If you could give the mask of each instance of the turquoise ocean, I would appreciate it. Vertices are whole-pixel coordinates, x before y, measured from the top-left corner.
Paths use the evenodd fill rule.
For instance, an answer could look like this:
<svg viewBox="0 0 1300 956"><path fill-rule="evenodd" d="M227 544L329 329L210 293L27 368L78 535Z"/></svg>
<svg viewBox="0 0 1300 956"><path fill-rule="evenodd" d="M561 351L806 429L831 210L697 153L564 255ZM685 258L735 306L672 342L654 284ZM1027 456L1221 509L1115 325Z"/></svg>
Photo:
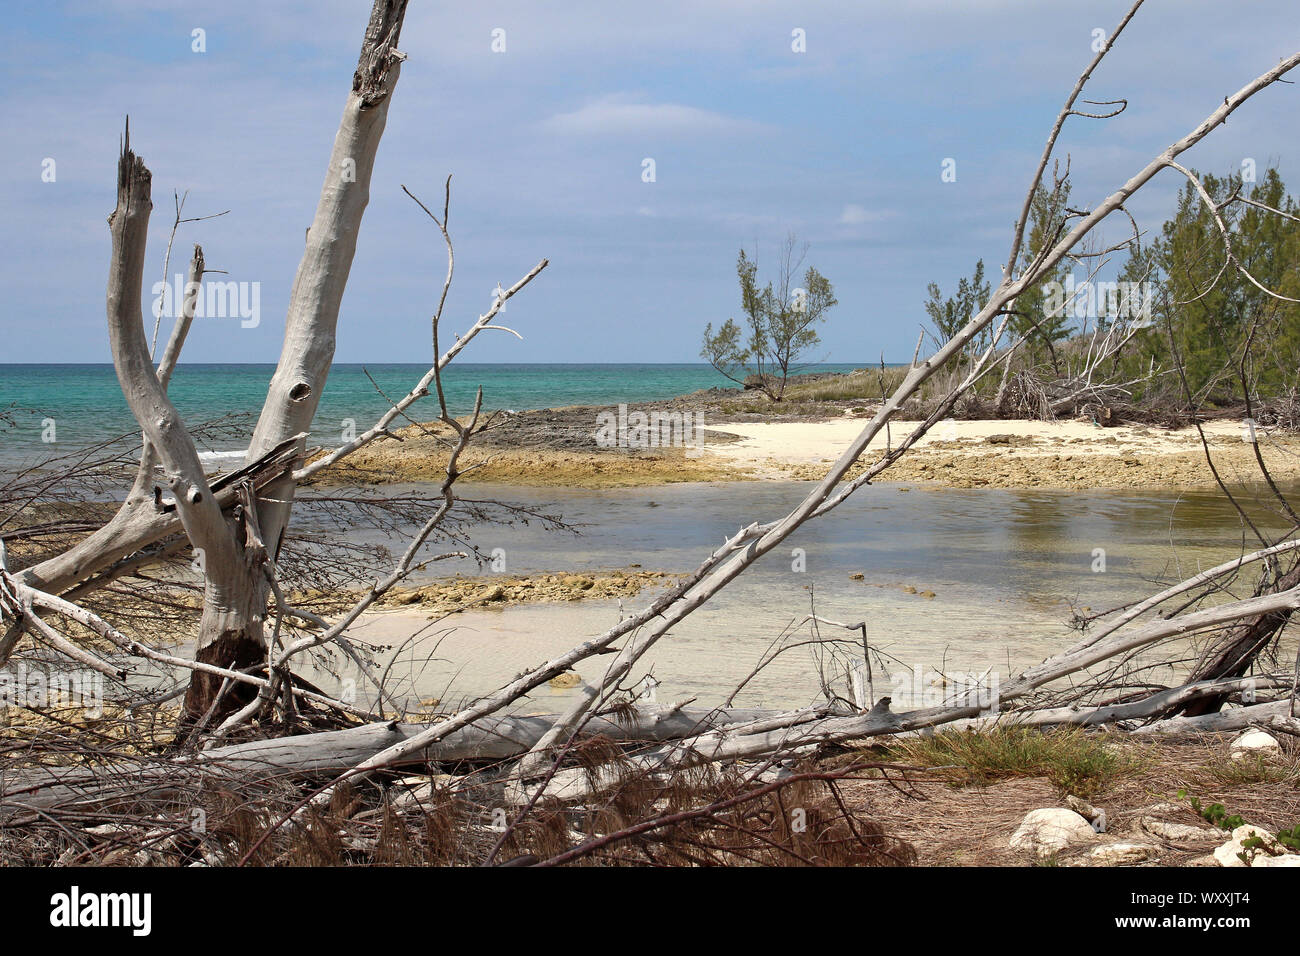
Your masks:
<svg viewBox="0 0 1300 956"><path fill-rule="evenodd" d="M74 451L112 437L130 435L138 431L122 395L113 367L108 364L0 364L0 457L0 467L7 468ZM633 403L668 398L700 389L733 385L707 364L516 364L454 363L444 374L445 392L454 414L472 410L476 388L483 387L484 408L521 410L571 405ZM359 432L373 424L389 407L387 395L395 401L404 396L427 370L427 364L335 364L331 372L311 431L320 444L333 444L349 420ZM273 364L183 364L176 369L168 393L188 427L234 415L247 422L246 436L256 418L274 370ZM211 441L203 450L217 458L234 456L244 448L237 434ZM436 417L435 399L431 396L416 404L410 413L417 421ZM860 364L818 364L803 371L851 371Z"/></svg>

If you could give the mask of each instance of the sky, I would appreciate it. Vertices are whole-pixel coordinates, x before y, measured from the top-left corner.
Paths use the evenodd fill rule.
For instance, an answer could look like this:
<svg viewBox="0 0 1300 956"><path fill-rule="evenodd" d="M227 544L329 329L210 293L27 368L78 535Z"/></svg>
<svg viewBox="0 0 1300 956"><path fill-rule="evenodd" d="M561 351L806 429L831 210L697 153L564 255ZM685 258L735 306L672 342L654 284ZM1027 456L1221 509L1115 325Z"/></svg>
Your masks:
<svg viewBox="0 0 1300 956"><path fill-rule="evenodd" d="M1053 119L1092 52L1097 30L1110 34L1130 0L879 0L500 3L411 1L399 48L407 54L388 117L339 325L336 362L428 361L430 321L447 263L438 230L402 192L403 184L433 207L451 173L456 276L444 318L444 335L464 330L490 305L496 285L509 286L545 256L551 265L509 304L502 321L524 336L479 336L462 359L483 362L698 362L703 326L741 315L734 261L741 246L757 254L762 281L787 233L809 243L807 261L832 281L839 304L828 316L814 360L857 363L911 359L929 281L950 292L980 257L995 280L1009 249L1012 226ZM257 323L219 316L196 321L182 360L193 362L275 362L280 351L286 301L317 199L370 7L369 0L225 0L220 4L155 0L59 0L11 8L1 39L0 164L0 362L108 362L104 307L118 142L128 113L133 146L154 173L146 300L161 277L175 191L188 191L185 216L228 215L180 226L169 272L183 271L193 241L203 244L208 267L259 292ZM1074 204L1091 207L1300 41L1294 0L1148 0L1093 77L1084 96L1130 103L1115 120L1070 119L1057 151L1070 160ZM1277 164L1288 183L1300 178L1291 144L1300 125L1300 86L1275 84L1184 157L1185 164L1216 173ZM1167 170L1128 205L1143 230L1159 230L1181 183ZM1103 237L1122 240L1128 223L1111 221Z"/></svg>

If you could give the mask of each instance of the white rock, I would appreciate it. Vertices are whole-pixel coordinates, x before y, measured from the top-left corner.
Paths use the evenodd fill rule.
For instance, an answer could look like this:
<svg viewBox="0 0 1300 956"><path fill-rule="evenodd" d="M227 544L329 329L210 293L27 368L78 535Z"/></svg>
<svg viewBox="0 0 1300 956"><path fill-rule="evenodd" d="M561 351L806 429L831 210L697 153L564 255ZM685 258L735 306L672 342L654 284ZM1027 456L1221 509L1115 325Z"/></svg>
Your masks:
<svg viewBox="0 0 1300 956"><path fill-rule="evenodd" d="M1248 823L1233 830L1229 841L1213 851L1213 855L1222 867L1246 867L1247 863L1242 860L1238 854L1245 853L1248 859L1257 859L1281 853L1283 849L1274 836L1265 830ZM1243 843L1252 836L1259 836L1263 842L1263 846L1252 851L1244 851Z"/></svg>
<svg viewBox="0 0 1300 956"><path fill-rule="evenodd" d="M1186 804L1178 804L1170 802L1162 802L1146 807L1141 813L1145 816L1166 814L1173 813L1184 813L1186 810Z"/></svg>
<svg viewBox="0 0 1300 956"><path fill-rule="evenodd" d="M1280 743L1274 736L1262 730L1254 729L1244 732L1230 743L1230 755L1232 759L1239 759L1248 754L1262 753L1267 754L1278 753L1281 749Z"/></svg>
<svg viewBox="0 0 1300 956"><path fill-rule="evenodd" d="M1029 812L1008 842L1011 849L1030 850L1041 856L1048 856L1071 845L1095 841L1097 835L1088 821L1078 813L1064 808L1041 808Z"/></svg>
<svg viewBox="0 0 1300 956"><path fill-rule="evenodd" d="M1137 864L1154 858L1160 854L1160 848L1151 844L1129 843L1113 843L1093 848L1089 854L1089 864L1097 866L1116 866Z"/></svg>
<svg viewBox="0 0 1300 956"><path fill-rule="evenodd" d="M1281 856L1258 856L1251 862L1251 867L1296 867L1300 866L1300 854L1285 854Z"/></svg>
<svg viewBox="0 0 1300 956"><path fill-rule="evenodd" d="M1148 816L1140 819L1138 825L1139 829L1166 842L1178 844L1203 843L1220 839L1222 831L1210 828L1171 822Z"/></svg>

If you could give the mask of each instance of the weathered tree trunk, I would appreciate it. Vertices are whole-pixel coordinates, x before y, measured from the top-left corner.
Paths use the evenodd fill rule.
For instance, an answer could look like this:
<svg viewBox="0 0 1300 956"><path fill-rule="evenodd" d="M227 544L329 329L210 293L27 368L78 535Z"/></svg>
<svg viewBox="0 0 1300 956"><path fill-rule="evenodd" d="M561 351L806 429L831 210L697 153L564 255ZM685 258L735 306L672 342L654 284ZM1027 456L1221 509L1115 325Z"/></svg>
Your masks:
<svg viewBox="0 0 1300 956"><path fill-rule="evenodd" d="M266 655L262 629L270 591L263 566L279 552L295 491L290 469L259 493L254 506L224 519L220 511L231 504L233 488L217 500L208 488L192 442L165 395L166 375L154 374L139 312L145 238L150 207L150 173L125 145L119 171L119 204L113 219L114 257L109 289L110 334L120 383L145 434L146 450L136 482L119 512L105 527L61 555L23 572L23 583L54 594L107 570L142 549L182 530L189 536L205 575L205 596L195 658L202 662L239 669L256 663ZM375 0L314 220L291 295L282 354L245 461L251 464L284 441L307 434L332 362L338 313L368 196L374 161L403 56L396 49L407 0ZM222 682L210 674L195 674L184 708L191 720L210 708ZM151 479L155 452L177 493L177 514L169 514L156 507ZM249 688L233 688L216 717L238 706ZM170 346L163 367L176 360ZM189 324L177 324L180 340Z"/></svg>
<svg viewBox="0 0 1300 956"><path fill-rule="evenodd" d="M152 364L141 311L141 288L149 217L152 209L150 172L130 148L128 126L119 162L117 206L109 221L112 238L112 255L106 300L110 346L121 389L148 445L144 465L156 452L175 499L176 510L203 568L205 579L204 609L200 633L219 636L237 630L248 639L260 641L260 615L253 615L248 591L249 562L209 485L195 447Z"/></svg>
<svg viewBox="0 0 1300 956"><path fill-rule="evenodd" d="M325 776L348 770L377 753L419 734L425 726L391 722L334 731L234 744L202 752L196 757L178 758L122 776L100 769L30 770L0 778L0 823L33 810L72 806L104 808L149 796L163 798L184 788L189 774L225 775L229 778L280 780L295 776ZM411 751L404 762L409 765L517 757L538 742L558 718L554 714L528 717L492 717L464 729L429 747ZM771 711L683 709L639 709L621 719L595 717L582 730L586 738L598 735L620 743L668 741L734 723L744 724L769 715Z"/></svg>
<svg viewBox="0 0 1300 956"><path fill-rule="evenodd" d="M1227 680L1245 676L1260 653L1293 615L1291 608L1283 608L1242 621L1231 628L1224 637L1218 639L1196 671L1188 678L1188 682ZM1182 710L1183 716L1196 717L1217 712L1226 700L1225 694L1191 700ZM1300 562L1275 581L1266 593L1276 593L1290 590L1300 584Z"/></svg>
<svg viewBox="0 0 1300 956"><path fill-rule="evenodd" d="M247 464L290 437L308 433L332 363L338 315L369 194L370 181L392 91L397 81L403 56L396 49L407 0L376 0L336 139L313 223L291 292L282 353L247 454ZM295 480L287 474L264 489L244 518L248 534L239 586L221 594L208 592L195 657L202 662L235 669L255 664L266 656L262 627L271 590L263 568L278 555L294 498ZM184 708L191 720L209 711L221 684L211 675L194 674ZM246 703L247 687L241 687L230 701L223 700L214 713L219 719Z"/></svg>
<svg viewBox="0 0 1300 956"><path fill-rule="evenodd" d="M353 83L336 137L321 196L291 292L282 353L248 451L248 462L288 437L308 432L333 361L338 313L356 247L362 217L368 201L371 176L390 101L404 57L396 49L407 0L375 0ZM259 520L271 556L277 555L291 508L295 487L291 477L272 485L258 502Z"/></svg>

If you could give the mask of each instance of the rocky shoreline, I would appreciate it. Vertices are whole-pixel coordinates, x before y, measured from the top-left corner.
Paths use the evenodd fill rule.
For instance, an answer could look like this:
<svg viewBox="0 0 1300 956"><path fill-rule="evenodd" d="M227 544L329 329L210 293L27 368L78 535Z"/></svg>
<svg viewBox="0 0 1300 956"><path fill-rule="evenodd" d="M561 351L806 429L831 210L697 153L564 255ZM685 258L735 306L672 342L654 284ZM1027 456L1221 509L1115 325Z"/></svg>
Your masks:
<svg viewBox="0 0 1300 956"><path fill-rule="evenodd" d="M462 456L463 480L540 487L613 488L692 482L819 479L875 412L874 405L818 402L766 403L735 389L713 389L666 401L614 407L580 406L498 414L492 425ZM1255 449L1276 481L1300 480L1300 437L1283 430L1250 429L1232 418L1177 429L1138 424L1105 427L1089 419L1065 421L969 420L942 422L876 481L960 488L1211 488L1217 480L1205 457L1208 445L1221 479L1232 484L1262 481ZM441 480L451 431L436 423L409 426L358 451L329 473L331 484L376 484ZM915 422L895 421L849 476L859 474L915 426ZM663 445L626 427L625 420L638 414L663 428Z"/></svg>
<svg viewBox="0 0 1300 956"><path fill-rule="evenodd" d="M471 608L503 608L511 605L566 602L590 599L615 599L633 597L646 588L662 587L675 581L681 575L655 570L645 570L635 565L625 569L590 572L539 573L520 576L503 574L463 577L458 575L417 587L392 589L379 603L380 608L416 608L438 614L453 613Z"/></svg>

